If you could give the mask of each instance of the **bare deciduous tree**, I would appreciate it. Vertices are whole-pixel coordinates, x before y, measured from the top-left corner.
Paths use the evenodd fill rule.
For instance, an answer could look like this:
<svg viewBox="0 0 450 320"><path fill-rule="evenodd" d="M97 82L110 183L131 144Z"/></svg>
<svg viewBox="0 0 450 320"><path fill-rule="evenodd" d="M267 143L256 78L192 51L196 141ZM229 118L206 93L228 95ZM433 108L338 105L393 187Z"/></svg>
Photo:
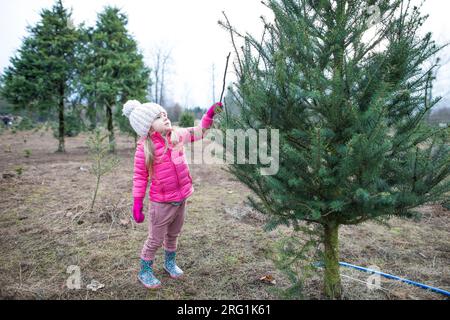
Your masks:
<svg viewBox="0 0 450 320"><path fill-rule="evenodd" d="M154 85L154 86L150 93L152 101L161 105L165 105L167 101L166 100L166 81L170 72L170 65L172 61L171 53L172 49L167 49L165 45L161 45L156 47L152 56L152 75L151 75Z"/></svg>
<svg viewBox="0 0 450 320"><path fill-rule="evenodd" d="M175 102L176 103L171 104L171 107L168 107L167 110L169 119L173 122L178 122L183 111L183 109L179 103Z"/></svg>

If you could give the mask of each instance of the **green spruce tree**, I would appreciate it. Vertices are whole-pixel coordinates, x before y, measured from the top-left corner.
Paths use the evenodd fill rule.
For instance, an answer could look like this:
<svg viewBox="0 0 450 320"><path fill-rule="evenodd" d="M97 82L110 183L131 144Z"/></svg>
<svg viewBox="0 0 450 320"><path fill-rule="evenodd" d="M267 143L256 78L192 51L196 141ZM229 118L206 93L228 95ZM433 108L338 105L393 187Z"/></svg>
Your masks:
<svg viewBox="0 0 450 320"><path fill-rule="evenodd" d="M89 120L89 130L92 131L97 127L97 101L96 103L97 92L98 70L96 67L96 57L93 42L93 34L94 28L90 27L86 27L84 24L79 27L80 33L80 40L77 45L76 56L77 70L75 82L76 92L78 96L85 106L86 110L86 115Z"/></svg>
<svg viewBox="0 0 450 320"><path fill-rule="evenodd" d="M29 36L24 39L21 47L16 55L11 58L11 66L6 68L1 79L2 85L1 95L20 109L25 108L49 114L57 112L58 126L59 152L64 152L65 121L64 116L65 104L72 91L71 85L75 71L74 66L75 49L79 36L71 21L71 13L63 6L62 1L58 0L51 10L45 9L41 12L41 19L35 27L29 26Z"/></svg>
<svg viewBox="0 0 450 320"><path fill-rule="evenodd" d="M268 229L284 224L298 229L302 221L319 225L322 231L324 276L324 294L330 298L339 298L342 294L341 280L339 270L339 226L359 224L369 220L386 220L390 217L412 217L416 215L414 208L427 202L441 200L450 189L450 165L449 128L432 128L423 121L424 117L440 98L431 99L429 94L434 77L433 72L440 62L434 57L442 47L436 45L429 32L421 36L419 31L426 18L410 1L394 0L269 0L264 4L275 14L273 23L263 17L264 37L240 33L226 20L219 23L230 32L237 56L235 67L238 78L233 90L233 101L239 103L239 115L231 115L228 122L222 121L222 128L259 129L279 129L279 170L277 174L262 176L259 169L263 165L235 164L229 167L230 172L257 194L257 198L249 197L249 201L255 208L269 217ZM243 40L244 45L238 49L237 39Z"/></svg>
<svg viewBox="0 0 450 320"><path fill-rule="evenodd" d="M179 126L182 127L192 127L194 126L195 118L193 113L189 111L184 111L181 115L179 121Z"/></svg>
<svg viewBox="0 0 450 320"><path fill-rule="evenodd" d="M114 127L113 122L115 113L119 119L123 118L120 113L122 104L129 99L135 99L144 100L150 84L150 70L144 65L143 56L138 50L136 41L128 34L127 27L128 20L125 14L121 13L118 8L110 7L106 7L103 12L99 14L97 24L92 36L92 43L94 75L88 75L89 79L87 80L91 85L95 93L95 102L100 107L104 107L106 111L107 128L110 134L109 139L111 147L111 151L114 152Z"/></svg>

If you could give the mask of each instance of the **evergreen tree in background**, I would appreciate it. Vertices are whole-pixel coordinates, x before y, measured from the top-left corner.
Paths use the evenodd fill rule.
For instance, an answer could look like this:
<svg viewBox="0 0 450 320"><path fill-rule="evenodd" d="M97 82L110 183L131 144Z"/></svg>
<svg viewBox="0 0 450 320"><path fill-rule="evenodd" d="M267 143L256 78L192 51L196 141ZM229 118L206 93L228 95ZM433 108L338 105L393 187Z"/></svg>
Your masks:
<svg viewBox="0 0 450 320"><path fill-rule="evenodd" d="M1 95L18 108L32 110L52 114L56 110L58 114L58 126L59 152L64 152L65 120L64 116L65 104L72 91L71 86L75 70L75 47L79 37L78 33L71 23L71 13L64 8L62 2L58 0L51 10L45 9L41 12L41 21L34 27L28 27L30 35L25 38L17 55L11 58L11 66L6 68L1 80L2 84Z"/></svg>
<svg viewBox="0 0 450 320"><path fill-rule="evenodd" d="M112 7L106 7L103 12L99 14L97 23L92 35L92 49L88 51L93 53L89 58L93 69L92 73L88 71L85 79L86 83L89 83L91 92L95 94L95 102L98 107L104 107L106 111L107 127L110 133L109 138L111 146L111 151L114 152L114 131L113 118L119 119L122 129L128 132L132 132L128 124L128 131L124 118L121 114L122 105L129 99L144 100L150 85L150 71L144 64L142 55L138 51L136 42L128 33L126 28L128 21L126 16L121 13L119 9Z"/></svg>
<svg viewBox="0 0 450 320"><path fill-rule="evenodd" d="M80 40L77 45L76 56L77 70L75 84L77 94L86 106L86 115L89 120L89 130L93 131L97 125L97 105L96 100L98 71L96 67L96 59L94 47L92 39L93 37L94 28L85 26L83 23L79 28L80 32Z"/></svg>
<svg viewBox="0 0 450 320"><path fill-rule="evenodd" d="M198 106L196 106L192 108L187 108L186 111L189 111L193 113L196 120L197 119L201 119L204 114L207 110L202 108Z"/></svg>
<svg viewBox="0 0 450 320"><path fill-rule="evenodd" d="M340 298L342 293L339 265L338 229L342 225L355 225L369 220L386 221L390 217L413 217L417 215L413 208L428 202L442 200L450 190L450 133L448 128L432 128L422 119L440 98L431 99L429 94L439 60L434 57L442 47L437 46L428 33L421 37L419 30L426 18L409 1L393 0L269 0L266 4L274 14L274 23L262 18L265 29L263 37L239 34L227 20L219 23L231 33L237 55L235 68L238 78L233 90L234 100L239 105L240 113L232 115L222 128L259 129L280 129L279 173L265 176L260 173L262 165L234 164L229 167L230 172L256 193L257 198L248 197L253 207L269 216L268 229L284 224L299 229L301 221L319 225L322 233L324 273L324 294L330 298ZM244 39L243 49L237 52L235 39Z"/></svg>
<svg viewBox="0 0 450 320"><path fill-rule="evenodd" d="M195 118L193 113L189 111L184 111L181 115L179 121L179 126L182 127L186 128L189 127L193 127L195 123Z"/></svg>

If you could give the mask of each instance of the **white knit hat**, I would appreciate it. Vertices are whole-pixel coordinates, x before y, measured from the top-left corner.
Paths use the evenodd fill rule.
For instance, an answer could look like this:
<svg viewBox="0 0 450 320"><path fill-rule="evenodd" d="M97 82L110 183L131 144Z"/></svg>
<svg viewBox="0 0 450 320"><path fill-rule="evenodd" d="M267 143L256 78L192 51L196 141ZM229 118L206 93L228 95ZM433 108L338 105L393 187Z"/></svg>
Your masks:
<svg viewBox="0 0 450 320"><path fill-rule="evenodd" d="M142 104L136 100L130 100L125 103L123 109L123 113L129 120L132 127L138 135L142 137L147 135L151 127L153 122L160 113L166 111L163 107L155 103L146 103Z"/></svg>

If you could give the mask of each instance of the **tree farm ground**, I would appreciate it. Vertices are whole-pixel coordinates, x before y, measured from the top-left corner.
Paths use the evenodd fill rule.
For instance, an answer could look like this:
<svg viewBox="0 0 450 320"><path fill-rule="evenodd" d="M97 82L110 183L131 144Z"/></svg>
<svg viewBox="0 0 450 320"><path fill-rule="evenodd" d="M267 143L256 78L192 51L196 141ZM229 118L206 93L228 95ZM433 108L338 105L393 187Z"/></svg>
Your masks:
<svg viewBox="0 0 450 320"><path fill-rule="evenodd" d="M208 165L190 164L195 191L188 201L187 218L179 240L178 263L185 272L185 277L178 281L170 279L162 268L163 254L160 249L155 260L156 275L164 284L160 290L152 291L144 288L136 279L139 268L139 254L147 235L148 213L144 224L137 224L131 219L133 159L135 149L133 138L117 133L117 154L120 159L120 166L102 179L93 213L87 212L96 180L86 171L90 164L86 143L87 133L66 140L66 154L56 153L57 141L50 131L18 131L4 130L0 136L0 299L265 299L283 299L278 290L288 288L290 283L286 275L276 268L271 258L276 242L292 232L288 227L281 227L269 232L263 230L264 216L249 208L245 201L251 192L224 170L225 165ZM390 227L371 222L356 226L341 226L340 231L340 260L361 266L377 266L382 271L450 291L450 211L438 204L430 204L417 209L424 213L421 221L390 219ZM341 267L345 299L444 299L444 296L381 277L381 289L369 290L366 285L368 274ZM321 299L322 274L320 270L305 280L304 299ZM78 266L81 274L81 289L67 288L68 269L72 265ZM95 291L86 288L94 279L105 286ZM260 279L264 277L274 280L274 284ZM148 211L148 198L143 209Z"/></svg>

